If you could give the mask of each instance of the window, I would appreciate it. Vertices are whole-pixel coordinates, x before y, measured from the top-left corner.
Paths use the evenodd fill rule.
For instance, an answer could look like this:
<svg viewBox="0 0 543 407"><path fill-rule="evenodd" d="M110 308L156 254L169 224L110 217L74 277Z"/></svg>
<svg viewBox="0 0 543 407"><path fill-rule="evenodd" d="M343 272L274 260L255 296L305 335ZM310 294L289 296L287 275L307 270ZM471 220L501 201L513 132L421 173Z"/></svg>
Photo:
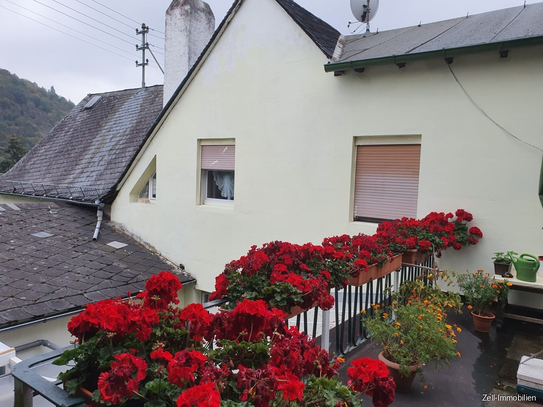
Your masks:
<svg viewBox="0 0 543 407"><path fill-rule="evenodd" d="M202 179L201 194L203 203L232 203L234 199L235 171L235 144L205 144L201 146L201 163Z"/></svg>
<svg viewBox="0 0 543 407"><path fill-rule="evenodd" d="M393 144L403 138L397 137L371 137L357 139L355 168L354 203L353 213L355 221L379 222L385 220L391 220L403 217L411 217L416 218L417 212L420 158L420 137L414 136L406 136L403 143ZM405 143L414 140L419 142L410 144Z"/></svg>
<svg viewBox="0 0 543 407"><path fill-rule="evenodd" d="M154 202L156 199L156 171L149 179L141 190L138 197L138 202L147 202L145 203Z"/></svg>

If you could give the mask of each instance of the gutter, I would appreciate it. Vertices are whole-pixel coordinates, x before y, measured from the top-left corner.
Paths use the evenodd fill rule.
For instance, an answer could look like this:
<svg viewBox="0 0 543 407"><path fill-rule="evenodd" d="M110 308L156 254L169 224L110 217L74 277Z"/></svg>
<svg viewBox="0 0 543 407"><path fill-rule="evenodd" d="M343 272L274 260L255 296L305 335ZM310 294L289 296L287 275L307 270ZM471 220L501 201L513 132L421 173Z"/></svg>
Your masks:
<svg viewBox="0 0 543 407"><path fill-rule="evenodd" d="M521 47L539 45L543 44L543 35L537 37L533 37L514 40L490 43L431 51L399 55L393 55L379 58L333 63L329 63L324 66L325 72L342 72L348 70L355 70L362 71L365 67L378 66L392 64L404 64L408 62L412 62L439 58L450 59L459 56L475 54L484 52L495 51L500 52L500 56L505 57L508 50Z"/></svg>
<svg viewBox="0 0 543 407"><path fill-rule="evenodd" d="M16 196L28 198L32 198L42 200L47 200L59 202L63 202L73 204L87 206L91 206L96 207L101 205L103 207L104 203L89 202L73 200L63 198L59 198L37 195L23 194L17 193L13 193L0 191L0 195Z"/></svg>

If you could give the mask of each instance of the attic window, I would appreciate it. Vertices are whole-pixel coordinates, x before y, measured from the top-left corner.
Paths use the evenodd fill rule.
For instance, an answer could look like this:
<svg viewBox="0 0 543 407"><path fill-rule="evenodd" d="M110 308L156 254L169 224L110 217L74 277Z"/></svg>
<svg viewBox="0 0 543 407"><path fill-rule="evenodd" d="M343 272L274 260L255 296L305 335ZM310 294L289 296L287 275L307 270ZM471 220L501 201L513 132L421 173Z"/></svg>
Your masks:
<svg viewBox="0 0 543 407"><path fill-rule="evenodd" d="M152 202L153 204L156 200L156 182L157 184L156 175L156 171L147 182L142 189L139 194L138 198L138 202L142 202L147 203Z"/></svg>
<svg viewBox="0 0 543 407"><path fill-rule="evenodd" d="M101 96L95 95L97 96L93 96L89 102L84 106L84 109L91 109L101 98Z"/></svg>

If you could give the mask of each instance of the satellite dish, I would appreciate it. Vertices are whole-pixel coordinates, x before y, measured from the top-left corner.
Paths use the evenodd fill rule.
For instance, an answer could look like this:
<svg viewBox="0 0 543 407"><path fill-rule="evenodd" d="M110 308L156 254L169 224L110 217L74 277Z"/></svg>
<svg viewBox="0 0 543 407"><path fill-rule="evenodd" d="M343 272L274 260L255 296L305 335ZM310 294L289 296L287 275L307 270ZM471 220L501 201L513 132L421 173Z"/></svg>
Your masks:
<svg viewBox="0 0 543 407"><path fill-rule="evenodd" d="M375 16L378 10L379 6L379 0L350 0L351 10L355 18L362 23L366 23L372 20ZM368 18L368 3L369 5L369 10L369 21Z"/></svg>

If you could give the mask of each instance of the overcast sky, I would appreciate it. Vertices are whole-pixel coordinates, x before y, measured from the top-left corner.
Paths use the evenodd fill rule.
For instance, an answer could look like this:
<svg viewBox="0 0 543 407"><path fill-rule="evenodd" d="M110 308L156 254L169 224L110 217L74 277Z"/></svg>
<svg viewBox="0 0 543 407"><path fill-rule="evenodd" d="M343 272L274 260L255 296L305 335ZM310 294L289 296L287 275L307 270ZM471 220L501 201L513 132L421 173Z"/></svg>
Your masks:
<svg viewBox="0 0 543 407"><path fill-rule="evenodd" d="M136 36L135 29L146 23L152 30L148 40L156 57L162 66L164 27L164 13L172 0L0 0L0 25L3 29L0 38L0 67L48 89L53 85L57 93L77 103L87 94L137 87L141 85L141 68L135 68L135 60L141 61L141 53L136 52L135 44L141 41L141 36ZM523 5L524 0L463 0L443 1L421 0L380 0L379 9L371 24L372 31L381 31L459 17L504 8ZM350 10L350 0L296 0L299 4L333 26L345 35L356 27L347 28L348 20L354 20ZM232 4L232 0L208 0L218 24ZM147 70L146 81L147 85L163 83L163 76L152 57L148 56L152 64ZM538 1L528 0L528 5Z"/></svg>

